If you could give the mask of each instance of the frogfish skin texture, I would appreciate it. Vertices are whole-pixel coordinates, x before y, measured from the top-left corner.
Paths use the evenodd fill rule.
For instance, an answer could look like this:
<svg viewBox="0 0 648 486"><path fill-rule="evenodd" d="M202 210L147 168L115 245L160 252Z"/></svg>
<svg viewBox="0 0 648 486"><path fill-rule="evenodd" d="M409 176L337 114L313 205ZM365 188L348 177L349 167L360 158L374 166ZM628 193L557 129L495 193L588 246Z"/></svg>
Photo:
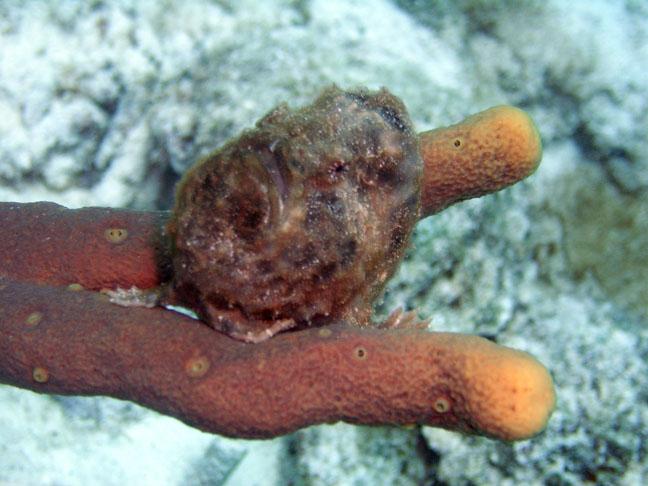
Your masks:
<svg viewBox="0 0 648 486"><path fill-rule="evenodd" d="M418 151L418 140L402 102L385 90L345 92L335 87L325 90L312 105L292 111L283 104L261 119L255 127L199 162L184 176L177 191L176 203L168 229L174 245L172 298L196 310L201 318L219 330L244 341L260 342L281 330L319 325L341 319L358 325L368 324L372 303L400 261L418 217L423 164Z"/></svg>

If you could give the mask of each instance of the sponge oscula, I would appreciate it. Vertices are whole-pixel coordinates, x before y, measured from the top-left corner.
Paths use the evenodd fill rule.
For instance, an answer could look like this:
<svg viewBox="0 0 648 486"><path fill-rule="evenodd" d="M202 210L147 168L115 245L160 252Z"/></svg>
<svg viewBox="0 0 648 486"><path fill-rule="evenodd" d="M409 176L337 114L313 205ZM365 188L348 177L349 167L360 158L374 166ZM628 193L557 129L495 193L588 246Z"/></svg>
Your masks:
<svg viewBox="0 0 648 486"><path fill-rule="evenodd" d="M436 213L456 202L496 191L515 183L533 173L540 162L542 151L539 132L531 119L523 110L510 106L496 106L467 118L459 124L420 133L420 152L425 164L423 179L421 217Z"/></svg>

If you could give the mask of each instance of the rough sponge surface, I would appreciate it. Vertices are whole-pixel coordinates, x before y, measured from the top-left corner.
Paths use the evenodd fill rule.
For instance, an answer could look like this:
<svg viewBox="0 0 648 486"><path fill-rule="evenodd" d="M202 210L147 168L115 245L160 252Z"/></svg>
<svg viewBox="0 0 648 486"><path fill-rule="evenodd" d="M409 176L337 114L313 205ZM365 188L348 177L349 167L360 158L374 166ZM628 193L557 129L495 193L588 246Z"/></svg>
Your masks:
<svg viewBox="0 0 648 486"><path fill-rule="evenodd" d="M554 407L553 384L545 368L528 355L473 336L412 330L385 330L336 324L323 328L281 334L256 346L236 341L190 319L160 309L124 308L107 303L99 294L16 282L3 278L0 283L0 381L46 393L79 394L105 394L134 401L176 417L203 430L237 437L266 438L284 434L309 425L342 421L360 424L425 424L508 440L528 438L540 432Z"/></svg>
<svg viewBox="0 0 648 486"><path fill-rule="evenodd" d="M469 117L458 124L422 133L420 137L420 150L426 165L424 173L424 187L430 188L422 194L422 206L424 214L433 214L456 202L496 191L520 180L532 173L538 166L542 152L540 136L532 120L523 110L510 106L497 106Z"/></svg>
<svg viewBox="0 0 648 486"><path fill-rule="evenodd" d="M534 435L542 430L546 424L549 415L554 408L555 398L552 381L545 368L529 354L507 348L506 353L496 353L498 348L475 342L474 351L466 361L464 371L466 379L472 384L469 405L479 423L490 424L493 435L510 439L517 439Z"/></svg>
<svg viewBox="0 0 648 486"><path fill-rule="evenodd" d="M44 284L64 286L74 284L90 290L100 290L105 287L127 287L149 288L159 285L160 281L168 277L167 250L161 224L169 217L167 212L117 211L106 208L87 208L72 210L53 203L42 202L27 204L0 203L0 219L3 228L2 247L0 254L0 276L9 275L18 280L37 281Z"/></svg>

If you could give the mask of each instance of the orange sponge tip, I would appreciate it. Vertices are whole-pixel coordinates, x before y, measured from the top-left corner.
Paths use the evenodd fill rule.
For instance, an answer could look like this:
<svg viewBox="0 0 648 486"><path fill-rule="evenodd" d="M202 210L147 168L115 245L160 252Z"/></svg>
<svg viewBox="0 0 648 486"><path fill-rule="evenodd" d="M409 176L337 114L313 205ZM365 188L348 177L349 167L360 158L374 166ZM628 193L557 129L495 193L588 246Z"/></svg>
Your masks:
<svg viewBox="0 0 648 486"><path fill-rule="evenodd" d="M422 193L422 217L433 214L456 202L494 192L521 180L534 172L540 162L542 151L540 135L533 121L527 113L515 107L503 105L494 107L471 116L458 124L420 133L420 152L424 162L424 171Z"/></svg>
<svg viewBox="0 0 648 486"><path fill-rule="evenodd" d="M501 348L497 354L484 359L473 371L471 392L475 419L483 428L484 434L506 440L520 440L532 437L542 431L555 407L555 393L552 379L545 367L529 354L508 348Z"/></svg>

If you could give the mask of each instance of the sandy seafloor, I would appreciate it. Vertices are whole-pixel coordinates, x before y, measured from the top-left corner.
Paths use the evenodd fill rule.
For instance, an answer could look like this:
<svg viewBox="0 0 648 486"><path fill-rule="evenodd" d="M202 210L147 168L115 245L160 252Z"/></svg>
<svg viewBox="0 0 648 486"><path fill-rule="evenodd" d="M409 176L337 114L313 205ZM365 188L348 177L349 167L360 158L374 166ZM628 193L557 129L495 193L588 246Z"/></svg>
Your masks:
<svg viewBox="0 0 648 486"><path fill-rule="evenodd" d="M419 131L451 123L491 105L510 103L526 109L540 126L545 150L542 165L531 178L501 193L458 205L418 225L413 247L376 311L383 314L399 304L432 318L430 328L489 335L501 343L531 352L552 371L559 401L545 433L529 441L505 443L433 429L362 428L342 424L316 427L270 441L240 441L206 434L132 404L111 399L45 396L5 386L0 386L0 485L148 484L189 485L540 484L639 484L648 482L648 104L648 3L642 0L508 1L191 0L187 1L44 1L0 2L0 201L50 200L73 207L89 205L142 208L169 208L176 179L193 161L251 124L278 103L305 104L325 85L387 87L404 100Z"/></svg>

